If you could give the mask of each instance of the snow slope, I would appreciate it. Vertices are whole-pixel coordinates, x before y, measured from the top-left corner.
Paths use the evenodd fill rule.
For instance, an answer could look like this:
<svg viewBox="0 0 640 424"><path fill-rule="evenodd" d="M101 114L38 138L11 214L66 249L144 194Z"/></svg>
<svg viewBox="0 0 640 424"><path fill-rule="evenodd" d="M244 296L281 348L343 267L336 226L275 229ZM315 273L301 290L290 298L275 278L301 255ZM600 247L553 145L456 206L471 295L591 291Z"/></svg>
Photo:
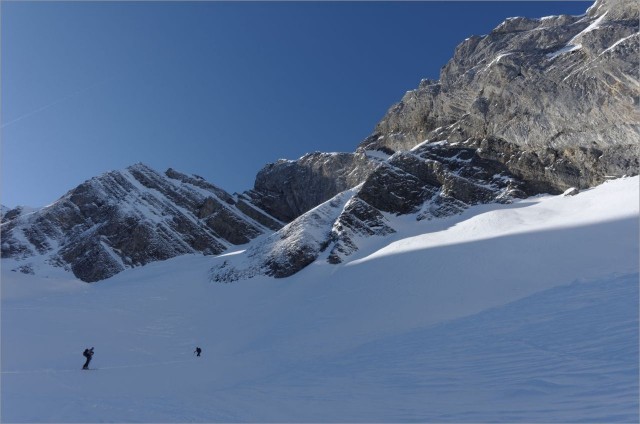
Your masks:
<svg viewBox="0 0 640 424"><path fill-rule="evenodd" d="M2 270L1 422L308 422L313 421L372 422L411 421L434 422L638 422L638 177L615 180L572 197L544 196L507 205L485 205L469 209L455 218L416 222L407 217L389 217L400 230L391 237L372 239L348 264L330 265L320 259L289 279L257 277L232 284L210 283L209 269L226 258L184 256L127 271L91 286L61 275L47 279ZM81 371L83 348L95 346L94 371ZM202 358L192 356L196 344L203 348Z"/></svg>

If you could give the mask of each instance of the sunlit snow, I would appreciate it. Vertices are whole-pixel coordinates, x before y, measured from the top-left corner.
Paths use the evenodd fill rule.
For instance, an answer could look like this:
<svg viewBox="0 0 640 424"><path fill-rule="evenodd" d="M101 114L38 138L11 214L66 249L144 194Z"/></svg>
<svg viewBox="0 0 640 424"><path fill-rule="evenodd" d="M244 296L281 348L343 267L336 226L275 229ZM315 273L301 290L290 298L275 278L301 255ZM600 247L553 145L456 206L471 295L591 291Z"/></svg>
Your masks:
<svg viewBox="0 0 640 424"><path fill-rule="evenodd" d="M230 284L211 283L209 269L226 258L189 255L125 271L105 281L86 285L61 272L47 278L21 274L2 267L1 422L446 422L638 422L638 177L615 180L573 196L542 196L509 204L472 207L459 216L416 222L414 216L390 217L398 233L370 241L347 264L331 265L320 259L294 276L281 280L260 276ZM83 348L95 346L94 371L81 371ZM195 358L194 347L203 347L203 357Z"/></svg>

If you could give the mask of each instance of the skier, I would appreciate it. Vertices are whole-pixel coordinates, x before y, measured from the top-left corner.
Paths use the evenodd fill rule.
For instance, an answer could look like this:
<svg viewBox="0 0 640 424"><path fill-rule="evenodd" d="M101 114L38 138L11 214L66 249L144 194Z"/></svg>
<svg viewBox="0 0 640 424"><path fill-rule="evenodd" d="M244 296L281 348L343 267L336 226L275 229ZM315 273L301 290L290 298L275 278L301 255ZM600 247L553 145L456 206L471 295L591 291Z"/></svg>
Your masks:
<svg viewBox="0 0 640 424"><path fill-rule="evenodd" d="M85 370L89 369L88 367L94 353L94 347L89 348L91 349L85 349L83 353L83 355L86 359L86 361L82 369Z"/></svg>
<svg viewBox="0 0 640 424"><path fill-rule="evenodd" d="M199 357L201 356L202 349L200 347L196 347L195 351L194 352L198 358Z"/></svg>

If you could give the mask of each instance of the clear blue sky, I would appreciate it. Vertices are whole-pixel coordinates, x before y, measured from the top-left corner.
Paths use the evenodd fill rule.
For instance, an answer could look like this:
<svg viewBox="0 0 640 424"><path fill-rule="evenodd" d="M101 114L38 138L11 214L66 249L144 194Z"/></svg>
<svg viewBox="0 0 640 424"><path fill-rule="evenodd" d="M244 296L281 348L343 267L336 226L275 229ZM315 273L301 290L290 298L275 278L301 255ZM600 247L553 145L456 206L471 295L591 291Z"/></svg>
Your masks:
<svg viewBox="0 0 640 424"><path fill-rule="evenodd" d="M436 78L458 43L474 34L486 34L508 16L540 17L552 14L583 14L590 2L530 2L279 2L197 2L189 3L155 2L1 3L2 187L0 201L5 205L45 206L90 177L141 161L161 172L171 167L183 172L197 174L231 192L252 188L256 172L267 163L282 158L295 159L310 151L353 151L391 105L399 100L406 91L416 88L421 78Z"/></svg>

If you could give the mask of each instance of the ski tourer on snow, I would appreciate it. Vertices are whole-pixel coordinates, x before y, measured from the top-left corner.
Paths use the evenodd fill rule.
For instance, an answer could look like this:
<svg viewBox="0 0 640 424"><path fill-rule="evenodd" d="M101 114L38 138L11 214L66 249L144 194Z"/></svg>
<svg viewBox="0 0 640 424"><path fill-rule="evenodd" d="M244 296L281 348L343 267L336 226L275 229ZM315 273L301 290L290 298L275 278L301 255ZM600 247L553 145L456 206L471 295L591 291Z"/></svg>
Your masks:
<svg viewBox="0 0 640 424"><path fill-rule="evenodd" d="M91 349L85 349L83 353L83 355L86 359L86 361L82 369L85 370L89 369L88 367L94 353L94 347L89 348Z"/></svg>

